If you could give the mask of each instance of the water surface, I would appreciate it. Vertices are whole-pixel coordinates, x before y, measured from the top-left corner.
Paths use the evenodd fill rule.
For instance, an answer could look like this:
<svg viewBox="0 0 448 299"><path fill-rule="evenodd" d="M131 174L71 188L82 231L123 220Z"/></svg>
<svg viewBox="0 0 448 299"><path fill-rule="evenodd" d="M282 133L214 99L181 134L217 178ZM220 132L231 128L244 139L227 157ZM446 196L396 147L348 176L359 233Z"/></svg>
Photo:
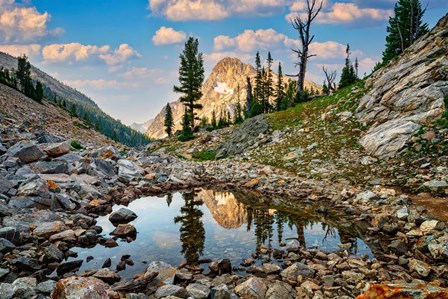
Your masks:
<svg viewBox="0 0 448 299"><path fill-rule="evenodd" d="M229 258L234 266L238 266L243 259L250 258L253 253L259 253L260 259L256 262L261 265L261 260L270 258L275 262L271 256L261 254L270 248L281 249L280 243L286 243L291 239L298 239L300 243L308 248L317 248L324 251L331 252L342 250L338 244L345 243L352 255L366 254L372 256L371 250L361 239L355 225L349 221L344 221L340 214L335 211L325 214L315 212L316 206L305 204L286 207L280 204L273 205L267 198L260 199L255 196L241 193L221 192L200 189L195 191L171 194L164 197L147 197L138 199L129 204L128 208L135 212L139 217L131 223L136 227L138 233L135 241L129 243L118 238L119 247L107 248L99 244L93 248L73 248L78 254L77 259L85 259L89 256L95 257L91 262L84 262L80 271L99 268L108 257L112 259L112 270L116 267L122 255L129 254L136 265L128 267L119 274L126 279L145 271L148 262L160 260L175 266L187 261L193 264L202 259L212 259ZM108 238L115 227L108 221L108 215L97 219L98 223L103 229L103 235ZM117 205L112 208L114 212L123 206Z"/></svg>

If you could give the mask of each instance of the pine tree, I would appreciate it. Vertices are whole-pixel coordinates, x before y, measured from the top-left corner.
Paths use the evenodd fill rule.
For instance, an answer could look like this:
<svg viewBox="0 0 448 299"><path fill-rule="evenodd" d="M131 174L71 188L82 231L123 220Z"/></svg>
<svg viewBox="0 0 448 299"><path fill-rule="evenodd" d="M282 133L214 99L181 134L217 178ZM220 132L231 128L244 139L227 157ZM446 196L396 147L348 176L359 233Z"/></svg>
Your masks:
<svg viewBox="0 0 448 299"><path fill-rule="evenodd" d="M20 83L22 92L24 92L24 94L27 89L29 89L29 85L31 85L31 66L26 55L24 55L18 57L18 67L16 72L16 76L19 83Z"/></svg>
<svg viewBox="0 0 448 299"><path fill-rule="evenodd" d="M276 91L276 110L280 112L281 108L285 93L283 82L283 75L281 63L279 61L278 70L278 77Z"/></svg>
<svg viewBox="0 0 448 299"><path fill-rule="evenodd" d="M354 83L357 79L354 68L350 60L350 53L351 55L349 43L347 44L345 65L342 70L339 84L339 88L343 88L348 86Z"/></svg>
<svg viewBox="0 0 448 299"><path fill-rule="evenodd" d="M266 113L270 112L271 108L270 101L274 93L273 83L272 66L273 60L270 52L268 52L267 65L266 75L265 88L265 100L263 109L264 113Z"/></svg>
<svg viewBox="0 0 448 299"><path fill-rule="evenodd" d="M330 94L330 91L326 83L326 81L324 81L322 91L323 94L326 95Z"/></svg>
<svg viewBox="0 0 448 299"><path fill-rule="evenodd" d="M186 113L190 114L189 119L190 132L194 131L195 111L197 109L202 109L202 105L197 103L200 99L202 95L202 91L201 90L204 79L204 70L202 54L198 50L199 42L197 38L190 37L186 43L183 52L180 56L179 78L180 86L174 86L173 90L178 93L182 93L180 100L185 106L187 108Z"/></svg>
<svg viewBox="0 0 448 299"><path fill-rule="evenodd" d="M212 114L211 125L213 129L216 129L217 127L217 122L216 113L214 109L212 112Z"/></svg>
<svg viewBox="0 0 448 299"><path fill-rule="evenodd" d="M169 104L170 103L168 103L165 109L165 117L164 121L165 131L168 135L168 137L172 137L173 129L174 125L173 120L172 110Z"/></svg>
<svg viewBox="0 0 448 299"><path fill-rule="evenodd" d="M416 40L420 37L428 32L428 24L422 22L422 18L426 10L422 8L419 0L398 0L394 8L394 16L389 18L389 24L387 28L388 35L386 38L386 48L383 54L383 63L387 63L400 54Z"/></svg>
<svg viewBox="0 0 448 299"><path fill-rule="evenodd" d="M186 141L190 140L194 138L193 133L191 126L191 112L189 111L187 106L185 106L185 108L182 121L182 130L180 135L178 138L179 141Z"/></svg>
<svg viewBox="0 0 448 299"><path fill-rule="evenodd" d="M36 85L35 100L40 103L43 100L44 96L43 86L41 82L39 81L37 81Z"/></svg>
<svg viewBox="0 0 448 299"><path fill-rule="evenodd" d="M254 92L254 98L252 102L259 102L261 98L262 88L262 76L261 61L259 52L256 53L255 64L256 74Z"/></svg>
<svg viewBox="0 0 448 299"><path fill-rule="evenodd" d="M251 117L250 113L252 105L253 100L252 89L252 85L249 77L247 77L246 80L247 81L246 86L246 111L245 109L246 118Z"/></svg>

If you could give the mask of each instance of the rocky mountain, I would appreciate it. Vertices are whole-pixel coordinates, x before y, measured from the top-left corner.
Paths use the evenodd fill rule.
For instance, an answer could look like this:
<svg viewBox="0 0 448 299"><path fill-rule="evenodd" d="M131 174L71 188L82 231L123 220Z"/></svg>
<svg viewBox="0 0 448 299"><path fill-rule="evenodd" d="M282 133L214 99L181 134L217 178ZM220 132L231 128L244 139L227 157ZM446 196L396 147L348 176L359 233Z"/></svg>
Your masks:
<svg viewBox="0 0 448 299"><path fill-rule="evenodd" d="M91 99L82 93L68 86L49 75L38 68L32 65L31 71L32 73L31 75L33 79L38 80L51 90L52 92L57 94L58 96L75 103L87 105L92 108L99 109L96 103ZM3 52L0 52L0 66L9 69L17 69L17 58Z"/></svg>
<svg viewBox="0 0 448 299"><path fill-rule="evenodd" d="M236 58L225 58L218 62L205 82L202 89L203 95L199 102L204 106L202 110L198 111L198 118L206 117L210 120L214 110L218 118L220 114L228 111L233 114L235 106L238 101L244 106L246 99L246 77L254 78L256 75L256 70L250 65L242 62ZM164 107L161 112L156 116L153 122L149 127L147 131L147 135L152 138L161 138L165 136L163 124L165 109ZM175 125L175 130L181 129L181 121L184 110L184 106L178 101L170 103L173 113L173 117ZM308 88L321 89L318 85L312 82L307 81L304 86ZM276 80L274 75L274 81Z"/></svg>
<svg viewBox="0 0 448 299"><path fill-rule="evenodd" d="M143 123L134 123L130 125L130 129L131 128L139 132L144 133L146 132L151 124L154 120L155 119L151 119Z"/></svg>
<svg viewBox="0 0 448 299"><path fill-rule="evenodd" d="M446 55L448 51L448 15L441 19L433 30L418 40L397 59L375 73L366 82L366 86L371 89L361 100L357 111L357 115L362 123L371 126L360 142L370 154L383 157L391 157L401 150L412 135L416 133L422 126L430 123L441 116L446 109L445 102L448 96L448 59Z"/></svg>
<svg viewBox="0 0 448 299"><path fill-rule="evenodd" d="M32 65L31 66L31 77L36 80L40 81L44 86L44 96L50 101L60 106L62 106L73 115L76 115L78 118L83 119L88 127L96 127L100 133L123 144L134 147L147 144L150 141L141 133L132 129L113 118L101 110L94 101L82 93L62 83L56 79ZM5 53L0 52L0 67L11 70L17 68L17 58ZM63 99L63 105L61 99Z"/></svg>

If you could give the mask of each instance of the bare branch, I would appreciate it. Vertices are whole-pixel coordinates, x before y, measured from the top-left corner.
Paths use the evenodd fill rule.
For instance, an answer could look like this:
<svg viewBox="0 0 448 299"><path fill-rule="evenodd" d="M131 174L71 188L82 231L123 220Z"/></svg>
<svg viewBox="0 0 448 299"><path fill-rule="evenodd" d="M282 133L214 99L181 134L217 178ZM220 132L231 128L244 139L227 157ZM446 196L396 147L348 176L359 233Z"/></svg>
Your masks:
<svg viewBox="0 0 448 299"><path fill-rule="evenodd" d="M327 83L327 85L331 94L332 93L336 90L336 85L334 82L336 78L337 74L337 72L336 71L332 71L330 74L328 71L325 67L323 64L322 69L325 75Z"/></svg>

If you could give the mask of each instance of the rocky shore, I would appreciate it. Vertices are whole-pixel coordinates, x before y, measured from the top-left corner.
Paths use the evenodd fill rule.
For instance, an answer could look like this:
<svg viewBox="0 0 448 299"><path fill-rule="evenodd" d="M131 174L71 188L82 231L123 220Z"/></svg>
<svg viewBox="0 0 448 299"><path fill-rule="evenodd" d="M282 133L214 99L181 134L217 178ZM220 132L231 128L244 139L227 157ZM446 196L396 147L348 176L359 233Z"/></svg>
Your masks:
<svg viewBox="0 0 448 299"><path fill-rule="evenodd" d="M423 208L413 205L407 196L397 194L395 190L377 186L367 190L331 182L302 179L293 174L267 166L228 160L208 162L194 162L173 157L164 149L153 151L150 147L140 152L106 146L98 149L88 148L75 150L70 143L44 131L29 130L25 125L12 126L8 119L2 119L0 127L1 140L0 149L0 215L1 219L0 238L0 292L3 298L249 298L353 298L368 290L361 298L376 298L374 294L387 291L440 298L447 295L448 273L448 229L443 221L429 217ZM106 260L102 268L84 273L75 273L85 260L66 260L76 254L69 249L73 247L91 247L98 243L108 247L117 246L117 238L131 239L136 232L129 219L133 219L133 211L125 210L113 214L110 220L118 224L111 237L101 235L102 228L96 225L96 217L111 213L113 204L127 204L134 199L147 195L194 188L201 186L211 186L222 188L236 188L262 194L280 202L307 200L316 202L325 201L346 212L348 219L362 220L370 224L367 233L369 239L378 245L374 259L350 256L342 243L342 251L335 253L327 253L317 250L306 250L295 240L274 249L261 248L261 256L249 257L239 265L231 265L228 260L211 261L207 264L171 266L161 261L152 261L146 271L130 282L122 282L118 269L111 269ZM123 253L121 267L133 264L132 257ZM249 274L242 278L231 271L237 266ZM253 266L253 258L261 258L266 262L261 266ZM211 274L201 274L207 266Z"/></svg>

